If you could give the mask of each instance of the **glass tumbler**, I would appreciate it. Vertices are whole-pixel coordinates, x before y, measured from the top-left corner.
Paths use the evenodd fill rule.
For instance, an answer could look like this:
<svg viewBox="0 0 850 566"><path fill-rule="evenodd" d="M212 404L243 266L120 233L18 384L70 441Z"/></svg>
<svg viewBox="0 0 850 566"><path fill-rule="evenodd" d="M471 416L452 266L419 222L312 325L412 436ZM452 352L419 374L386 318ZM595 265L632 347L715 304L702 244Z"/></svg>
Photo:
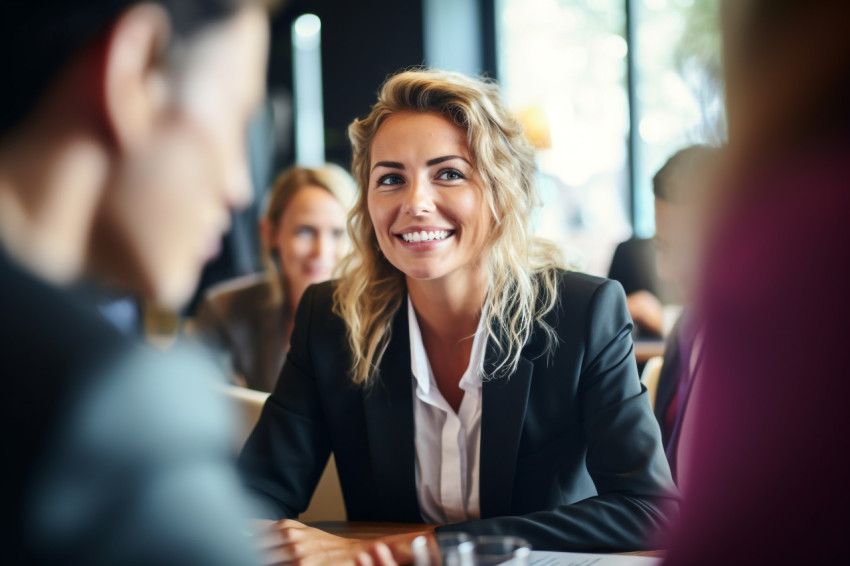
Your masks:
<svg viewBox="0 0 850 566"><path fill-rule="evenodd" d="M475 557L475 544L469 535L462 533L441 533L435 535L433 539L423 536L417 537L412 543L413 562L414 566L476 566Z"/></svg>

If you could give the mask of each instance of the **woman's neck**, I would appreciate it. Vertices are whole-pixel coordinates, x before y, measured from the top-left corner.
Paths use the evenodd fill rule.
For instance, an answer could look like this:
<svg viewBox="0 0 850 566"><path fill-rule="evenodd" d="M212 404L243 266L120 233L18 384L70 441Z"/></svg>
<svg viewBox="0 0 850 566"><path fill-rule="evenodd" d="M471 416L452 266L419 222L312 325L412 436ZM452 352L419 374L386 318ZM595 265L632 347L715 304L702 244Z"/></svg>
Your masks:
<svg viewBox="0 0 850 566"><path fill-rule="evenodd" d="M408 292L416 312L419 325L423 332L431 332L450 343L457 343L473 335L477 329L489 286L489 282L486 271L477 269L456 273L434 280L418 280L407 277Z"/></svg>

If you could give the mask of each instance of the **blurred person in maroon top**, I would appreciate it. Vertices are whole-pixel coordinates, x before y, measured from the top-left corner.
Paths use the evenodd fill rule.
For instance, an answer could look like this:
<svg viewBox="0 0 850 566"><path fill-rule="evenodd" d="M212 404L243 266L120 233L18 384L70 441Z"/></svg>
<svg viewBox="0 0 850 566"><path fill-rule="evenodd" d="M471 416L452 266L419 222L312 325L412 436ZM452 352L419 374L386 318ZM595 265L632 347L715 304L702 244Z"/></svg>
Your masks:
<svg viewBox="0 0 850 566"><path fill-rule="evenodd" d="M730 161L725 193L712 212L714 239L707 253L703 299L706 332L704 378L696 382L692 406L683 423L682 436L692 453L680 454L684 496L683 515L666 564L834 564L847 562L850 496L845 488L848 458L846 434L850 429L850 384L845 356L850 305L846 276L850 262L846 247L850 241L850 58L850 6L847 2L726 0L722 8L728 104Z"/></svg>

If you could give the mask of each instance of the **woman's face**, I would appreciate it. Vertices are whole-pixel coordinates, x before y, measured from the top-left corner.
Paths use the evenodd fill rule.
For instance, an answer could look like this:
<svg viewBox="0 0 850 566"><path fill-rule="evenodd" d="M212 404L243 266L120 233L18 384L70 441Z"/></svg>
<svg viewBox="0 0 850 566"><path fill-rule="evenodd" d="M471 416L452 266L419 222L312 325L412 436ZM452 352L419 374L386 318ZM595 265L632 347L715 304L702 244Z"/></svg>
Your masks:
<svg viewBox="0 0 850 566"><path fill-rule="evenodd" d="M490 211L485 199L483 182L473 164L467 146L465 131L443 116L433 113L403 112L390 117L380 127L371 145L371 170L367 196L368 209L381 250L389 262L411 279L426 280L460 276L462 281L472 275L470 271L480 266L489 238L492 221Z"/></svg>
<svg viewBox="0 0 850 566"><path fill-rule="evenodd" d="M346 212L342 204L326 188L309 185L301 188L295 193L279 219L276 227L269 231L268 247L277 254L293 300L297 301L309 285L330 279L332 272L345 251L345 230Z"/></svg>

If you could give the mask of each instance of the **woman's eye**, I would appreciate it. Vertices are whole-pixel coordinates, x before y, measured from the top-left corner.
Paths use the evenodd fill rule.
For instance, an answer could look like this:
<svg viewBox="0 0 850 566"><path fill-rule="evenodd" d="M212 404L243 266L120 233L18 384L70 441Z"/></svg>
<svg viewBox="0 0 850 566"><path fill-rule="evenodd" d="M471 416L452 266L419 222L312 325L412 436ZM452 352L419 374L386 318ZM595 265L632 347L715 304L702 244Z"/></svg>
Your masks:
<svg viewBox="0 0 850 566"><path fill-rule="evenodd" d="M403 180L401 176L396 174L390 174L382 176L378 180L378 185L382 185L389 186L395 185L403 183Z"/></svg>
<svg viewBox="0 0 850 566"><path fill-rule="evenodd" d="M456 169L447 169L440 172L438 176L438 180L452 181L456 180L465 179L465 176Z"/></svg>
<svg viewBox="0 0 850 566"><path fill-rule="evenodd" d="M296 235L299 236L313 236L315 231L312 227L306 226L300 226L296 231Z"/></svg>

